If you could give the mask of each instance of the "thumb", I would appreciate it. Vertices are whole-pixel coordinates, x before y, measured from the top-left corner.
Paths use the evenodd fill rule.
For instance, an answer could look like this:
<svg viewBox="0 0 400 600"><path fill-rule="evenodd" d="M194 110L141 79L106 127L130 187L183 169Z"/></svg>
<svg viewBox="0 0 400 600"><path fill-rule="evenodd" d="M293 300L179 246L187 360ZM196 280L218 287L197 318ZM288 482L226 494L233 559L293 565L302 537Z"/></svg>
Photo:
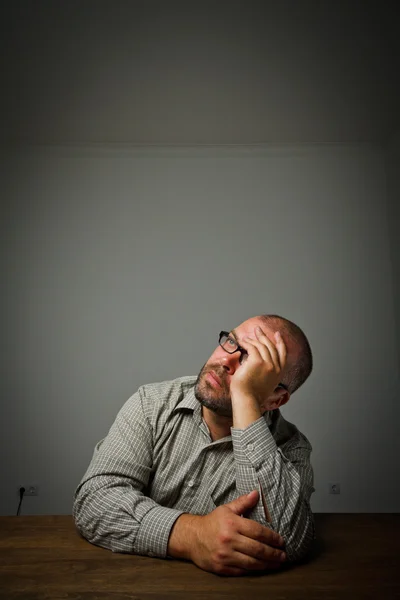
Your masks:
<svg viewBox="0 0 400 600"><path fill-rule="evenodd" d="M239 496L239 497L229 503L225 505L237 515L241 515L250 509L254 507L257 503L259 498L259 494L257 490L254 490L248 494Z"/></svg>

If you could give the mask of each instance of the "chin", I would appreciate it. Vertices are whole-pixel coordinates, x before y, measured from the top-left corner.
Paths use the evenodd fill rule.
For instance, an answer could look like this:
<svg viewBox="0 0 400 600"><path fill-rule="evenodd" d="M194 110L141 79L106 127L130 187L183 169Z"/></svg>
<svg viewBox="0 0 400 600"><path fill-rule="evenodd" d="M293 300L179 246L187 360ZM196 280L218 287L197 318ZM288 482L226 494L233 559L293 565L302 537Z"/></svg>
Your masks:
<svg viewBox="0 0 400 600"><path fill-rule="evenodd" d="M232 418L232 410L231 406L225 406L219 405L215 403L204 403L202 404L215 414L219 416L228 418Z"/></svg>
<svg viewBox="0 0 400 600"><path fill-rule="evenodd" d="M220 416L228 417L232 418L232 407L230 399L224 398L218 398L215 394L211 394L214 390L210 387L206 386L196 386L195 391L195 396L202 406L207 408L207 409Z"/></svg>
<svg viewBox="0 0 400 600"><path fill-rule="evenodd" d="M222 409L220 410L214 410L213 412L217 415L221 417L232 419L233 418L233 414L231 409Z"/></svg>

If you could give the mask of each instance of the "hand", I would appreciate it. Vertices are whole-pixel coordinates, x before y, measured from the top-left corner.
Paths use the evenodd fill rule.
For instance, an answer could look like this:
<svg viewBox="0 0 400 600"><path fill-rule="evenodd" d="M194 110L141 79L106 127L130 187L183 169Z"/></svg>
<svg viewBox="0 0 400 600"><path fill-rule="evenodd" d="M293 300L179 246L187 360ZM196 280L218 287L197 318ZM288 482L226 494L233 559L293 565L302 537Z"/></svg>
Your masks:
<svg viewBox="0 0 400 600"><path fill-rule="evenodd" d="M268 338L261 328L257 326L254 331L255 337L244 337L241 345L248 351L248 357L235 372L231 379L230 386L232 397L238 394L244 396L255 398L260 406L273 392L281 380L282 373L286 364L287 350L284 342L279 332L275 332L276 345Z"/></svg>
<svg viewBox="0 0 400 600"><path fill-rule="evenodd" d="M275 548L284 547L284 541L280 535L254 521L240 516L258 503L258 493L255 489L250 494L241 496L227 504L220 506L207 515L199 517L195 521L194 539L189 554L190 559L202 569L222 575L242 575L255 570L278 569L287 557L282 558L282 551Z"/></svg>

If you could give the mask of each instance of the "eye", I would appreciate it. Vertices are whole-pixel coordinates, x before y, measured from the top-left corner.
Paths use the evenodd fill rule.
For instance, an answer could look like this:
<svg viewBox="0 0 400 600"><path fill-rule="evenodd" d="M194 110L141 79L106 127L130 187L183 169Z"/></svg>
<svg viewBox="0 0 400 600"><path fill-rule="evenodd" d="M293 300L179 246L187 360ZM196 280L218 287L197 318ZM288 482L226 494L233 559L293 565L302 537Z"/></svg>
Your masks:
<svg viewBox="0 0 400 600"><path fill-rule="evenodd" d="M228 337L227 341L229 345L233 347L238 345L237 344L236 342L233 338L229 337Z"/></svg>

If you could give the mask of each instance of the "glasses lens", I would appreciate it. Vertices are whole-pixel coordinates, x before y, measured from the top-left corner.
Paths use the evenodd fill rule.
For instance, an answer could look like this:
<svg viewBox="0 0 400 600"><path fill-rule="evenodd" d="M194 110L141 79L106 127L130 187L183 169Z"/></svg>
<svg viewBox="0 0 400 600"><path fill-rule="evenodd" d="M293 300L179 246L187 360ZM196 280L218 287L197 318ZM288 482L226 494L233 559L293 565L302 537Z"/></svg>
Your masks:
<svg viewBox="0 0 400 600"><path fill-rule="evenodd" d="M232 353L236 351L238 346L237 346L236 342L232 338L227 335L223 334L220 339L220 344L224 349L226 351L229 353Z"/></svg>

